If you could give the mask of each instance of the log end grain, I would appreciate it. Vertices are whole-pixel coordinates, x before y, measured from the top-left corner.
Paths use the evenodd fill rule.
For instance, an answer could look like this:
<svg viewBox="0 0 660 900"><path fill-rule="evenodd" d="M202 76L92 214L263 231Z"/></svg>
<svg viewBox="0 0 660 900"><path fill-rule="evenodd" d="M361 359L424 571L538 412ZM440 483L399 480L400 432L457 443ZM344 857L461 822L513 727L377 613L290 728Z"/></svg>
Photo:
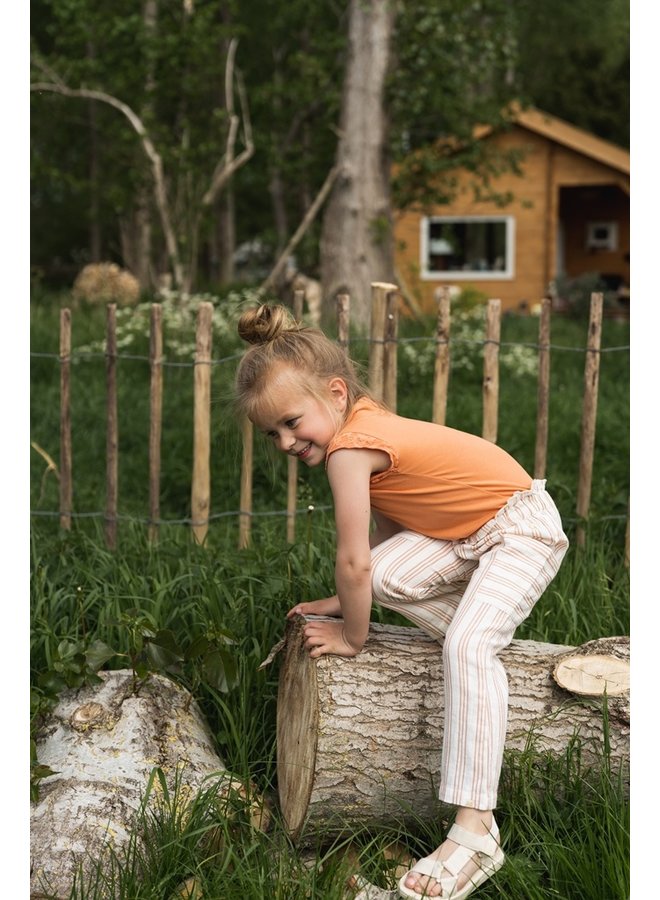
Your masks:
<svg viewBox="0 0 660 900"><path fill-rule="evenodd" d="M280 807L288 829L295 836L302 827L310 801L315 771L319 718L316 664L309 656L301 641L301 632L305 621L304 617L295 617L287 626L287 635L284 658L279 678L278 699L278 710L287 710L286 720L278 716L277 727L277 775Z"/></svg>
<svg viewBox="0 0 660 900"><path fill-rule="evenodd" d="M554 679L559 686L575 694L596 697L606 694L610 696L619 696L627 693L630 689L629 639L625 637L611 637L588 642L562 657L557 663L553 672Z"/></svg>

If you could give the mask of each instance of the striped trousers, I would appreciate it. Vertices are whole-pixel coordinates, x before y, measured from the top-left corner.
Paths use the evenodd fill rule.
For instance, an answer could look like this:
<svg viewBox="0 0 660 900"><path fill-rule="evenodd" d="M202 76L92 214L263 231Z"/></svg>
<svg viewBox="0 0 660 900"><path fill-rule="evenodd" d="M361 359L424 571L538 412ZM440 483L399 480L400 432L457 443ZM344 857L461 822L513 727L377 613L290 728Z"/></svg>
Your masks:
<svg viewBox="0 0 660 900"><path fill-rule="evenodd" d="M530 490L515 493L495 517L467 538L453 541L430 538L408 530L398 533L372 549L372 591L375 602L400 613L436 638L443 638L443 654L445 705L443 750L439 799L447 803L486 810L495 808L506 733L508 705L508 681L498 653L509 644L518 625L528 616L534 605L557 572L568 545L555 504L545 489L545 481L535 480Z"/></svg>

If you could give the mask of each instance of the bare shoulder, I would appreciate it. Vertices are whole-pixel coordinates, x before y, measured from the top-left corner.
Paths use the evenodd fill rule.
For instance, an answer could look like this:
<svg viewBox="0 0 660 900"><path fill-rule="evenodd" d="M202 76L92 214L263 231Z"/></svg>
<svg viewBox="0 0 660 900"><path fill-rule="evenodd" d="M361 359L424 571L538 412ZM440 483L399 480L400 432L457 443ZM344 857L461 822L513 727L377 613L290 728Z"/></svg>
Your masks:
<svg viewBox="0 0 660 900"><path fill-rule="evenodd" d="M334 451L329 457L327 465L328 478L332 472L344 474L350 472L372 474L383 471L390 466L390 458L385 451L369 448L344 448Z"/></svg>

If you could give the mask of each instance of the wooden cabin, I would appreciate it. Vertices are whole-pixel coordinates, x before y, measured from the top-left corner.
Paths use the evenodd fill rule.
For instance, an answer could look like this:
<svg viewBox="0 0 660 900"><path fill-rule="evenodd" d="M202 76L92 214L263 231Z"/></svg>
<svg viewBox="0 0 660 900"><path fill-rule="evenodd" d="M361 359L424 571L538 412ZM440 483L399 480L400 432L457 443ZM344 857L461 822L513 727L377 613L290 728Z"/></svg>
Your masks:
<svg viewBox="0 0 660 900"><path fill-rule="evenodd" d="M500 194L510 192L514 198L503 207L492 200L474 200L473 174L459 169L455 173L458 187L453 202L424 211L409 209L398 213L394 226L396 275L405 293L423 312L435 312L436 289L446 285L455 293L468 287L501 300L504 310L532 310L544 296L552 295L556 278L598 273L609 289L618 290L623 298L629 286L630 184L630 152L536 109L518 111L510 128L497 132L483 128L481 139L496 143L496 149L522 151L521 174L508 172L492 179L492 188Z"/></svg>

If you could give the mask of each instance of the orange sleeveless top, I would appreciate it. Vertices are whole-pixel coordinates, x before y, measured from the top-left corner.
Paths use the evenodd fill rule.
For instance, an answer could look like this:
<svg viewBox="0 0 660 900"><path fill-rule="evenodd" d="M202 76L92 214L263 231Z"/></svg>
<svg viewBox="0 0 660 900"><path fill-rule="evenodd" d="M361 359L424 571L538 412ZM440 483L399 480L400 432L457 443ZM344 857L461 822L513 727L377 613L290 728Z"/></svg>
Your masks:
<svg viewBox="0 0 660 900"><path fill-rule="evenodd" d="M344 448L365 448L382 450L389 456L390 465L385 471L373 474L370 480L371 507L407 529L432 537L453 540L467 537L496 515L515 492L530 489L532 479L517 461L500 447L475 435L429 422L401 417L380 407L367 397L357 401L347 419L328 447L326 461L334 451Z"/></svg>

